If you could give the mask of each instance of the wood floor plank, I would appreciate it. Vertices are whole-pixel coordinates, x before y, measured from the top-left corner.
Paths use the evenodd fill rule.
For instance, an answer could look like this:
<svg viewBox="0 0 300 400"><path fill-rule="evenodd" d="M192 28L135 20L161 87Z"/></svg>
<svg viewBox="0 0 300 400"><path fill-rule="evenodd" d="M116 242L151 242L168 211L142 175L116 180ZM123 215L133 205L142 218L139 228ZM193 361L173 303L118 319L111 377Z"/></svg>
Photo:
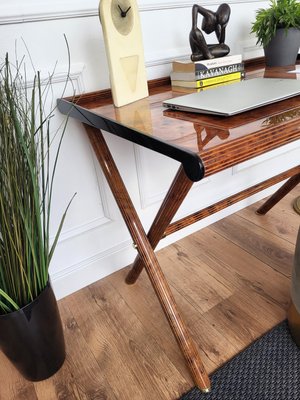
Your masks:
<svg viewBox="0 0 300 400"><path fill-rule="evenodd" d="M101 371L105 378L109 380L109 374L112 377L117 395L120 398L123 394L124 398L129 398L130 392L130 388L134 388L136 394L132 399L137 399L141 394L139 386L135 381L134 377L130 369L127 369L124 363L124 355L119 354L117 342L125 346L124 340L120 340L120 334L115 326L109 324L109 319L106 314L99 309L89 290L86 288L76 294L76 299L72 294L68 299L68 304L75 318L80 321L80 328L84 336L89 348L92 352L98 363L101 367ZM123 382L128 383L123 388ZM120 327L121 332L124 328ZM103 302L106 300L103 296ZM108 329L111 332L108 334ZM130 360L130 355L127 360ZM128 391L126 386L128 386Z"/></svg>
<svg viewBox="0 0 300 400"><path fill-rule="evenodd" d="M51 379L35 383L35 389L37 396L37 398L42 398L42 397L46 398L50 400L55 400L61 398L66 398L66 390L65 388L63 389L64 395L60 396L53 382L53 378L51 378ZM63 372L59 372L59 379L62 381Z"/></svg>
<svg viewBox="0 0 300 400"><path fill-rule="evenodd" d="M295 243L300 222L300 215L293 209L292 204L296 196L294 192L288 195L277 204L275 208L271 209L266 215L258 215L255 211L265 202L263 200L239 211L238 215L244 218L265 230L269 232L274 233L281 238L286 240L295 245ZM300 189L299 194L300 196Z"/></svg>
<svg viewBox="0 0 300 400"><path fill-rule="evenodd" d="M136 316L129 308L122 297L115 291L113 286L106 282L101 285L90 285L89 292L83 291L77 295L75 303L72 302L72 309L76 318L82 321L81 328L94 354L102 368L102 372L111 385L118 386L118 398L144 399L142 398L157 399L163 398L161 393L169 393L170 397L176 398L181 391L187 388L188 384L170 361L160 346L144 328ZM93 309L93 315L85 318L88 309Z"/></svg>
<svg viewBox="0 0 300 400"><path fill-rule="evenodd" d="M217 368L240 351L240 345L230 338L229 335L225 335L220 326L216 321L213 325L210 320L205 317L205 314L199 316L198 320L191 326L191 333L200 350L201 357L209 375L214 372Z"/></svg>
<svg viewBox="0 0 300 400"><path fill-rule="evenodd" d="M137 378L140 384L147 378L149 382L142 385L143 391L143 396L149 399L159 399L163 393L169 393L170 396L175 398L184 390L188 387L188 384L174 365L158 341L151 336L137 317L135 313L130 311L127 304L121 296L111 286L111 304L114 306L107 310L111 319L117 327L118 332L120 332L119 323L124 329L123 334L129 344L129 353L131 358L139 369L139 374ZM97 285L91 285L90 290L95 298L102 298L108 291L103 288L103 291L99 290ZM126 368L128 368L128 359L126 356ZM165 318L161 314L157 318ZM173 336L169 335L170 339Z"/></svg>
<svg viewBox="0 0 300 400"><path fill-rule="evenodd" d="M235 343L238 344L239 348L243 348L257 338L260 334L260 332L266 331L265 326L253 316L247 308L240 304L237 296L235 294L221 303L220 303L206 313L205 317L211 324L213 323L217 324L219 330L226 333L226 335L230 335L230 340L234 340Z"/></svg>
<svg viewBox="0 0 300 400"><path fill-rule="evenodd" d="M172 362L184 377L189 384L192 385L191 377L188 370L183 362L183 358L174 338L170 336L171 332L168 323L164 317L159 317L162 313L160 304L155 296L148 278L142 274L137 284L130 286L120 284L120 272L111 275L109 280L121 294L129 306L133 309L147 331L155 337L160 337L160 343L167 355L171 358ZM201 313L189 302L185 298L182 294L178 292L176 287L173 285L172 290L176 301L188 326L198 348L202 359L206 366L208 372L214 371L221 358L216 353L213 347L210 342L210 348L208 351L205 345L203 347L202 338L198 336L201 332L210 338L209 342L214 338L216 343L221 347L225 356L227 355L228 343L222 339L224 337L205 320L201 322L201 329L199 333L196 329L194 333L194 328L201 317ZM124 280L127 272L123 270ZM201 287L196 290L201 293ZM167 334L161 335L163 331ZM164 261L166 261L165 254L164 255Z"/></svg>
<svg viewBox="0 0 300 400"><path fill-rule="evenodd" d="M169 282L172 286L177 288L177 290L185 299L202 313L207 311L215 305L227 298L232 294L229 283L216 274L218 273L212 274L210 269L198 258L194 257L182 248L177 254L176 263L174 263L174 255L170 248L163 252L166 266L165 270ZM176 274L174 274L174 268L176 268ZM201 269L201 274L199 274L199 269ZM170 251L171 255L167 256Z"/></svg>
<svg viewBox="0 0 300 400"><path fill-rule="evenodd" d="M291 207L293 199L300 194L300 186L296 188L264 216L257 216L254 212L261 202L224 219L159 251L158 257L180 310L200 351L204 363L209 374L271 328L285 318L290 296L290 277L295 241L300 219ZM135 285L127 286L124 281L128 268L117 272L61 300L59 305L63 322L67 348L66 362L60 371L48 380L34 384L24 380L7 360L0 353L0 400L174 400L194 385L147 275L144 271Z"/></svg>
<svg viewBox="0 0 300 400"><path fill-rule="evenodd" d="M0 353L0 400L26 400L30 399L34 400L38 400L33 383L26 381L18 372L8 359L4 355L1 351Z"/></svg>
<svg viewBox="0 0 300 400"><path fill-rule="evenodd" d="M283 274L289 277L290 275L290 267L293 261L294 245L282 239L275 234L267 231L241 217L237 214L233 214L228 217L221 220L212 225L211 229L218 233L225 238L240 246L253 255Z"/></svg>
<svg viewBox="0 0 300 400"><path fill-rule="evenodd" d="M200 231L162 250L169 252L175 249L178 258L182 254L181 249L178 253L178 247L183 248L191 255L199 258L199 275L204 265L206 265L211 269L211 273L216 272L219 276L224 278L231 286L231 290L238 290L243 291L250 287L254 291L284 309L287 307L289 296L290 281L286 276L278 272L239 246L233 243L212 230L206 227L205 231ZM288 268L290 275L291 264Z"/></svg>
<svg viewBox="0 0 300 400"><path fill-rule="evenodd" d="M113 400L119 399L115 394L113 389L105 379L102 374L102 370L92 352L89 348L76 320L66 302L60 302L60 309L61 316L64 322L64 330L67 356L64 364L60 371L49 380L44 382L35 383L36 392L40 395L45 395L47 386L48 392L46 398L50 400L59 399L74 399L78 400L99 399L105 399L110 398ZM48 390L51 382L52 390Z"/></svg>
<svg viewBox="0 0 300 400"><path fill-rule="evenodd" d="M272 273L272 282L270 282L270 268L242 249L220 237L213 232L207 229L205 235L198 234L197 237L190 238L186 238L167 248L166 252L176 251L178 257L182 256L181 248L184 248L190 255L193 254L195 258L199 257L199 265L198 272L201 277L203 267L210 268L210 270L218 273L219 280L226 279L226 285L230 282L232 294L234 292L236 296L240 297L240 302L247 305L247 309L263 310L268 314L262 313L262 319L270 319L271 326L279 319L281 319L287 308L289 300L289 292L290 284L289 279L277 272ZM220 247L217 252L214 240L216 240ZM255 262L255 269L248 267ZM258 317L253 313L256 319ZM206 251L202 250L206 247Z"/></svg>
<svg viewBox="0 0 300 400"><path fill-rule="evenodd" d="M274 307L274 303L268 301L255 293L251 292L249 293L236 293L233 297L229 299L231 303L231 311L228 312L228 306L221 310L216 311L215 309L210 310L202 315L191 327L191 331L194 338L201 346L201 354L205 364L210 374L238 353L250 343L253 339L262 335L285 318L286 311L279 307ZM251 333L247 333L246 340L240 338L236 341L236 330L233 328L227 329L227 324L231 325L236 322L232 320L231 312L238 315L242 313L241 309L236 309L235 303L245 305L247 313L243 315L243 321L250 311L251 319L247 319L250 326L252 319L259 320L259 329Z"/></svg>
<svg viewBox="0 0 300 400"><path fill-rule="evenodd" d="M137 284L133 285L125 285L125 278L127 274L127 269L122 270L111 275L108 280L120 294L130 308L136 315L146 330L151 336L160 338L159 341L160 345L168 356L172 357L172 361L176 368L190 385L192 384L192 379L186 365L183 361L183 357L175 339L172 334L167 320L164 316L161 306L156 296L149 280L145 272L142 273ZM184 319L189 327L195 319L199 318L192 306L186 300L180 296L173 289L173 293L179 307L183 314ZM162 331L167 333L161 336Z"/></svg>

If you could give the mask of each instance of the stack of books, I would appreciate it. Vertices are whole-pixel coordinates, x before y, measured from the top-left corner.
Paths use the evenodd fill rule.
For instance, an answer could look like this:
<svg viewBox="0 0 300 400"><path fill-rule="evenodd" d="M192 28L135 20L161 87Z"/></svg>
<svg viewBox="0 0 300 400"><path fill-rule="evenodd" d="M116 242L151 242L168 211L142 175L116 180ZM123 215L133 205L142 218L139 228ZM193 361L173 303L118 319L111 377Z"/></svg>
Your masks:
<svg viewBox="0 0 300 400"><path fill-rule="evenodd" d="M217 85L221 85L238 81L244 78L245 75L244 66L241 55L230 55L228 56L195 62L189 61L172 61L172 67L171 78L172 90L187 92L192 91L198 91Z"/></svg>

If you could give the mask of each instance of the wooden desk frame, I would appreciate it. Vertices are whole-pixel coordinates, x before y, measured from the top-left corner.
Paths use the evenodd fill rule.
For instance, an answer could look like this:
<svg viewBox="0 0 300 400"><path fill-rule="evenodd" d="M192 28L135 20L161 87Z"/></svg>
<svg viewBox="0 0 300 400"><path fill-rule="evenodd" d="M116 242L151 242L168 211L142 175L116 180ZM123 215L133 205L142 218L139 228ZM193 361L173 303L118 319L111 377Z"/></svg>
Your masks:
<svg viewBox="0 0 300 400"><path fill-rule="evenodd" d="M202 362L196 346L181 316L167 281L158 262L154 251L160 240L166 235L170 234L222 209L286 179L287 181L257 212L261 214L265 213L300 182L300 166L295 167L240 192L178 221L170 223L194 183L208 174L212 174L284 144L299 139L299 128L291 140L281 138L277 144L264 144L262 148L258 147L248 156L236 155L230 165L218 163L213 167L206 169L200 157L196 154L153 138L146 137L141 133L92 112L79 105L74 105L70 99L60 99L57 106L61 112L76 118L82 122L86 131L95 153L136 247L138 254L126 279L127 284L135 283L144 266L174 335L181 350L196 385L204 392L210 391L210 381ZM157 151L179 161L180 166L148 233L145 232L102 133L101 129ZM292 136L287 134L286 138Z"/></svg>

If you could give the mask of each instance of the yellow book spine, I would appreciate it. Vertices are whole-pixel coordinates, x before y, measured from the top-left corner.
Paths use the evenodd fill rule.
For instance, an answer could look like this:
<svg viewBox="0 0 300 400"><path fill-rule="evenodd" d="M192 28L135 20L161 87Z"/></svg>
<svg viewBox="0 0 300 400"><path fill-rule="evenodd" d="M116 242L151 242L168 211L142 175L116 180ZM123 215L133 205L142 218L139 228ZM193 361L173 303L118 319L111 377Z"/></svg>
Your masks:
<svg viewBox="0 0 300 400"><path fill-rule="evenodd" d="M231 80L223 82L221 82L216 84L203 87L199 88L193 88L178 86L172 86L172 91L179 92L187 93L200 92L206 90L212 89L216 87L221 86L227 85L239 82L241 81L241 77L237 79Z"/></svg>
<svg viewBox="0 0 300 400"><path fill-rule="evenodd" d="M241 79L242 75L242 73L240 72L234 72L236 73L227 74L219 76L208 78L201 80L197 81L197 87L203 87L217 84L233 80L237 79Z"/></svg>
<svg viewBox="0 0 300 400"><path fill-rule="evenodd" d="M202 88L204 87L227 82L234 80L240 79L244 77L244 72L239 71L234 73L226 74L219 76L198 80L194 82L188 81L180 81L172 80L172 84L173 86L177 86L195 88Z"/></svg>

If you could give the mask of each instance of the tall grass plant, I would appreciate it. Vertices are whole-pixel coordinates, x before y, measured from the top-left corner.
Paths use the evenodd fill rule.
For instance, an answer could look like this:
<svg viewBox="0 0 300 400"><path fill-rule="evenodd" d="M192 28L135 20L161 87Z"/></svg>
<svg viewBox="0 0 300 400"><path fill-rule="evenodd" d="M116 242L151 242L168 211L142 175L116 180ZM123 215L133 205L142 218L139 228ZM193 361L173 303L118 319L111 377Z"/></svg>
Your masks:
<svg viewBox="0 0 300 400"><path fill-rule="evenodd" d="M54 110L45 114L45 97L48 89L42 84L39 72L35 74L32 88L28 89L22 64L18 66L11 65L7 55L5 60L0 67L0 315L15 311L34 300L45 287L49 279L48 272L50 264L71 200L63 214L54 239L51 245L49 234L53 183L62 142L66 127L66 122L61 128L57 147L50 163L50 153L52 140L50 132L50 123ZM51 76L46 85L51 85Z"/></svg>

